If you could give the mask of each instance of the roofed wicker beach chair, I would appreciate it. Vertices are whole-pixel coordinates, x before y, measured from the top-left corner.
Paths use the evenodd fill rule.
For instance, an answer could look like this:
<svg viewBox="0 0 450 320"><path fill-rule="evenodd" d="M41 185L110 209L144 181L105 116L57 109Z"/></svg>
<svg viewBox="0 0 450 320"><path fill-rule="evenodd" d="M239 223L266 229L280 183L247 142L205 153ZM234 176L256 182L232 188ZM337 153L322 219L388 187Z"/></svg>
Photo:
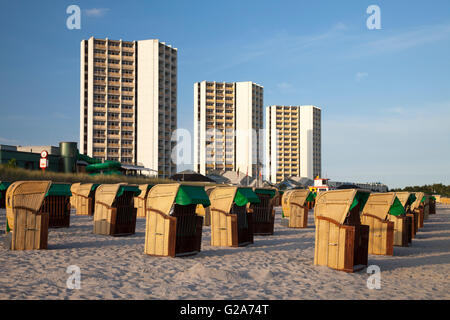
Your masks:
<svg viewBox="0 0 450 320"><path fill-rule="evenodd" d="M210 203L209 199L203 187L175 183L177 184L159 184L151 188L147 197L147 218L146 223L145 246L144 250L145 254L156 256L168 256L172 257L190 255L200 252L201 248L201 242L203 217L197 215L195 211L198 204L208 207Z"/></svg>
<svg viewBox="0 0 450 320"><path fill-rule="evenodd" d="M203 225L206 226L210 226L211 224L210 206L205 207L201 204L198 204L196 208L196 214L203 217ZM215 187L216 186L205 186L204 188L206 193L208 196L209 197L212 191Z"/></svg>
<svg viewBox="0 0 450 320"><path fill-rule="evenodd" d="M116 184L101 184L97 189L95 195L94 223L93 232L94 234L98 234L116 236L127 236L135 233L136 223L136 216L137 210L134 206L134 197L137 196L141 192L138 187L134 185Z"/></svg>
<svg viewBox="0 0 450 320"><path fill-rule="evenodd" d="M282 224L291 228L307 228L308 220L309 207L308 203L314 200L314 195L307 189L295 189L291 190L283 195L284 210L283 211Z"/></svg>
<svg viewBox="0 0 450 320"><path fill-rule="evenodd" d="M416 197L414 193L408 192L396 192L396 195L402 204L405 210L406 216L411 218L407 221L411 222L409 227L410 233L409 242L411 243L414 238L418 228L418 213L416 212L411 211L411 207L412 203L416 200Z"/></svg>
<svg viewBox="0 0 450 320"><path fill-rule="evenodd" d="M149 190L155 185L149 184L140 184L138 186L141 191L139 195L134 198L134 205L137 210L137 217L140 218L145 218L146 216L146 203L147 197Z"/></svg>
<svg viewBox="0 0 450 320"><path fill-rule="evenodd" d="M341 271L354 272L362 269L368 265L368 253L369 227L361 224L360 217L360 212L363 208L370 194L369 192L355 189L346 189L321 192L317 195L315 207L315 223L316 227L315 236L315 247L314 264L325 266Z"/></svg>
<svg viewBox="0 0 450 320"><path fill-rule="evenodd" d="M394 237L395 232L398 237L401 246L403 237L407 238L407 230L405 227L406 222L403 218L392 219L396 221L392 221L388 218L392 213L397 214L404 214L404 208L396 197L395 192L389 193L372 193L369 197L365 205L361 215L361 223L369 226L369 238L368 253L376 255L393 255ZM398 224L396 229L396 223ZM404 229L404 235L402 232Z"/></svg>
<svg viewBox="0 0 450 320"><path fill-rule="evenodd" d="M76 215L86 215L93 216L94 214L95 202L95 198L96 190L100 184L87 183L83 183L78 187L76 191L77 195L75 199Z"/></svg>
<svg viewBox="0 0 450 320"><path fill-rule="evenodd" d="M424 215L425 199L426 201L425 194L422 192L415 192L416 199L411 205L411 211L416 212L418 217L418 220L417 225L418 229L423 228L424 224Z"/></svg>
<svg viewBox="0 0 450 320"><path fill-rule="evenodd" d="M436 197L432 196L430 196L429 199L429 214L436 214Z"/></svg>
<svg viewBox="0 0 450 320"><path fill-rule="evenodd" d="M230 246L232 247L245 246L253 243L253 227L252 214L247 211L247 203L259 203L260 201L257 195L253 192L251 188L235 187L217 187L210 193L211 206L210 210L211 214L211 246Z"/></svg>
<svg viewBox="0 0 450 320"><path fill-rule="evenodd" d="M249 203L247 204L249 212L252 213L253 229L253 235L274 235L274 226L275 214L273 200L276 194L276 190L271 188L254 188L253 190L260 200L260 203Z"/></svg>
<svg viewBox="0 0 450 320"><path fill-rule="evenodd" d="M70 188L70 189L72 196L70 198L70 202L71 208L76 209L77 192L79 187L82 184L80 183L73 183Z"/></svg>
<svg viewBox="0 0 450 320"><path fill-rule="evenodd" d="M41 210L45 197L51 186L51 181L18 181L11 184L7 191L6 200L6 232L10 234L11 240L10 250L26 250L47 249L48 237L48 232L49 214Z"/></svg>

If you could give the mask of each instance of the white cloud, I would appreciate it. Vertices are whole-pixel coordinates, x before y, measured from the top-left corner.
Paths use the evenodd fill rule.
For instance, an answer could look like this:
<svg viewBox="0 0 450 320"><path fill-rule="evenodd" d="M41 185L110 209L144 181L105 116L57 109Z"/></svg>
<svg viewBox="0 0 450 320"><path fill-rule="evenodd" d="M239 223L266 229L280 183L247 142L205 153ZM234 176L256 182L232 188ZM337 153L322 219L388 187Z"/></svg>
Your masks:
<svg viewBox="0 0 450 320"><path fill-rule="evenodd" d="M90 9L85 9L84 12L87 16L94 17L101 17L105 15L110 9L108 8L92 8Z"/></svg>
<svg viewBox="0 0 450 320"><path fill-rule="evenodd" d="M365 78L368 77L368 73L366 72L357 72L355 76L356 80L357 81L359 82Z"/></svg>

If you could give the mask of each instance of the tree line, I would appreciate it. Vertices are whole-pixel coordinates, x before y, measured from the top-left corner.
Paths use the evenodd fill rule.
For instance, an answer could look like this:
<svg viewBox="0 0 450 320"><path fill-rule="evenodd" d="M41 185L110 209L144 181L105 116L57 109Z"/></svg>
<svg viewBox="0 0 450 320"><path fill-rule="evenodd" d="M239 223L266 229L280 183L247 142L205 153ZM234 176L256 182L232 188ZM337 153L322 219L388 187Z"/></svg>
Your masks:
<svg viewBox="0 0 450 320"><path fill-rule="evenodd" d="M427 194L438 194L438 195L450 197L450 185L443 185L441 182L440 184L436 184L420 186L408 186L402 189L401 188L395 189L390 190L394 192L398 191L419 192L423 192Z"/></svg>

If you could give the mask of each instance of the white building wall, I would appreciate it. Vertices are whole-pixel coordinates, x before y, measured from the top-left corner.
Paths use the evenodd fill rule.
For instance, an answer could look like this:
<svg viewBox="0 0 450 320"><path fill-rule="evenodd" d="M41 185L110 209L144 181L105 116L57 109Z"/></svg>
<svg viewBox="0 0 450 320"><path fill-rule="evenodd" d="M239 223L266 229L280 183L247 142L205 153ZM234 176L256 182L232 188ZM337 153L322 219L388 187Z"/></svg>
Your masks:
<svg viewBox="0 0 450 320"><path fill-rule="evenodd" d="M314 179L313 163L314 147L313 135L314 127L314 110L315 106L307 105L309 106L301 106L300 109L300 177L306 177L310 179Z"/></svg>
<svg viewBox="0 0 450 320"><path fill-rule="evenodd" d="M158 92L158 84L159 44L158 40L147 40L137 41L137 46L138 50L137 57L138 64L137 71L137 161L147 168L158 170Z"/></svg>
<svg viewBox="0 0 450 320"><path fill-rule="evenodd" d="M80 44L80 130L79 151L82 155L83 154L85 153L84 146L84 140L85 132L84 123L84 119L85 87L85 48L86 40L82 40Z"/></svg>
<svg viewBox="0 0 450 320"><path fill-rule="evenodd" d="M88 107L87 112L88 116L87 129L88 134L87 145L87 155L91 157L93 156L93 98L93 94L94 86L93 82L94 76L93 77L94 71L94 58L90 58L94 56L94 39L92 36L88 41L88 58L89 56L88 63Z"/></svg>
<svg viewBox="0 0 450 320"><path fill-rule="evenodd" d="M252 174L253 145L252 124L252 82L238 82L236 85L236 166L240 172L247 173L251 176Z"/></svg>

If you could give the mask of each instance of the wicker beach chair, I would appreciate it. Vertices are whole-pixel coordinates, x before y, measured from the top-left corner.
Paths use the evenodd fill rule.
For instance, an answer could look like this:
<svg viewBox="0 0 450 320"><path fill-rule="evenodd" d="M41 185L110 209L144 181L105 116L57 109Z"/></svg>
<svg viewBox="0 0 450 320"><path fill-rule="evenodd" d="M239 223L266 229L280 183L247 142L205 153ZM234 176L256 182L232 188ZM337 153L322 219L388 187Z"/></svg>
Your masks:
<svg viewBox="0 0 450 320"><path fill-rule="evenodd" d="M400 245L404 244L401 240L407 237L407 231L404 227L405 220L401 218L393 219L394 221L389 220L390 213L400 214L404 213L403 207L397 198L394 192L389 193L372 193L368 199L361 214L361 223L369 226L369 236L368 253L376 255L393 255L394 237L395 232L399 240ZM396 229L395 223L399 224Z"/></svg>
<svg viewBox="0 0 450 320"><path fill-rule="evenodd" d="M253 190L260 200L260 203L249 203L247 204L249 212L252 213L253 229L253 235L274 235L274 226L275 214L273 200L276 195L276 190L271 188L254 188Z"/></svg>
<svg viewBox="0 0 450 320"><path fill-rule="evenodd" d="M285 203L285 210L283 210L282 224L291 228L307 228L308 220L309 206L309 202L313 201L313 194L307 189L294 189L289 192L283 196L283 203Z"/></svg>
<svg viewBox="0 0 450 320"><path fill-rule="evenodd" d="M430 216L432 214L436 214L436 197L432 196L431 196L429 198L429 212Z"/></svg>
<svg viewBox="0 0 450 320"><path fill-rule="evenodd" d="M253 228L252 213L248 212L246 207L247 203L257 203L260 201L257 195L253 192L251 188L231 187L217 187L210 193L211 206L210 210L211 214L211 246L230 246L232 247L245 246L253 243Z"/></svg>
<svg viewBox="0 0 450 320"><path fill-rule="evenodd" d="M399 199L405 210L406 216L410 218L409 219L410 226L408 226L410 233L409 242L411 243L414 238L418 228L418 213L413 211L411 211L411 207L412 203L416 200L416 197L414 193L408 192L396 192L396 195L398 199Z"/></svg>
<svg viewBox="0 0 450 320"><path fill-rule="evenodd" d="M98 234L116 236L127 236L135 233L136 223L136 216L137 210L134 206L134 197L138 195L140 191L138 187L133 185L117 184L103 184L97 187L95 198L94 221L93 233Z"/></svg>
<svg viewBox="0 0 450 320"><path fill-rule="evenodd" d="M142 184L138 186L141 191L139 195L134 198L134 205L137 210L137 217L140 218L145 218L146 216L146 203L147 197L149 190L155 185L147 184Z"/></svg>
<svg viewBox="0 0 450 320"><path fill-rule="evenodd" d="M41 210L45 197L51 185L51 181L17 181L10 185L7 191L6 200L6 232L10 233L11 241L10 250L27 250L46 249L48 241L48 232L49 214Z"/></svg>
<svg viewBox="0 0 450 320"><path fill-rule="evenodd" d="M205 207L201 204L198 204L196 208L196 214L203 217L203 225L206 226L210 226L211 224L210 206ZM208 196L209 197L212 191L215 187L216 186L205 186L205 191Z"/></svg>
<svg viewBox="0 0 450 320"><path fill-rule="evenodd" d="M339 190L327 191L319 193L316 199L315 210L315 223L316 227L315 238L315 249L314 264L326 266L337 270L349 272L354 272L362 269L368 265L368 253L369 227L365 225L361 225L360 216L360 212L368 198L369 193L365 191L354 189Z"/></svg>
<svg viewBox="0 0 450 320"><path fill-rule="evenodd" d="M422 192L414 192L416 198L415 201L411 204L411 208L410 210L417 213L418 220L417 223L417 229L423 228L424 224L424 205L425 199L426 201L425 194Z"/></svg>
<svg viewBox="0 0 450 320"><path fill-rule="evenodd" d="M190 255L200 252L201 248L201 242L203 218L195 213L197 205L201 204L206 207L210 204L209 199L203 187L198 186L175 184L160 184L153 187L149 192L147 199L147 218L146 223L145 246L144 250L145 254L156 256L168 256L172 257Z"/></svg>
<svg viewBox="0 0 450 320"><path fill-rule="evenodd" d="M71 208L72 208L76 209L77 197L78 196L77 192L81 183L73 183L70 188L70 189L72 196L70 198L70 202Z"/></svg>
<svg viewBox="0 0 450 320"><path fill-rule="evenodd" d="M100 184L84 183L79 186L76 191L77 194L75 200L76 211L76 215L87 215L92 216L94 215L95 199L96 190Z"/></svg>

